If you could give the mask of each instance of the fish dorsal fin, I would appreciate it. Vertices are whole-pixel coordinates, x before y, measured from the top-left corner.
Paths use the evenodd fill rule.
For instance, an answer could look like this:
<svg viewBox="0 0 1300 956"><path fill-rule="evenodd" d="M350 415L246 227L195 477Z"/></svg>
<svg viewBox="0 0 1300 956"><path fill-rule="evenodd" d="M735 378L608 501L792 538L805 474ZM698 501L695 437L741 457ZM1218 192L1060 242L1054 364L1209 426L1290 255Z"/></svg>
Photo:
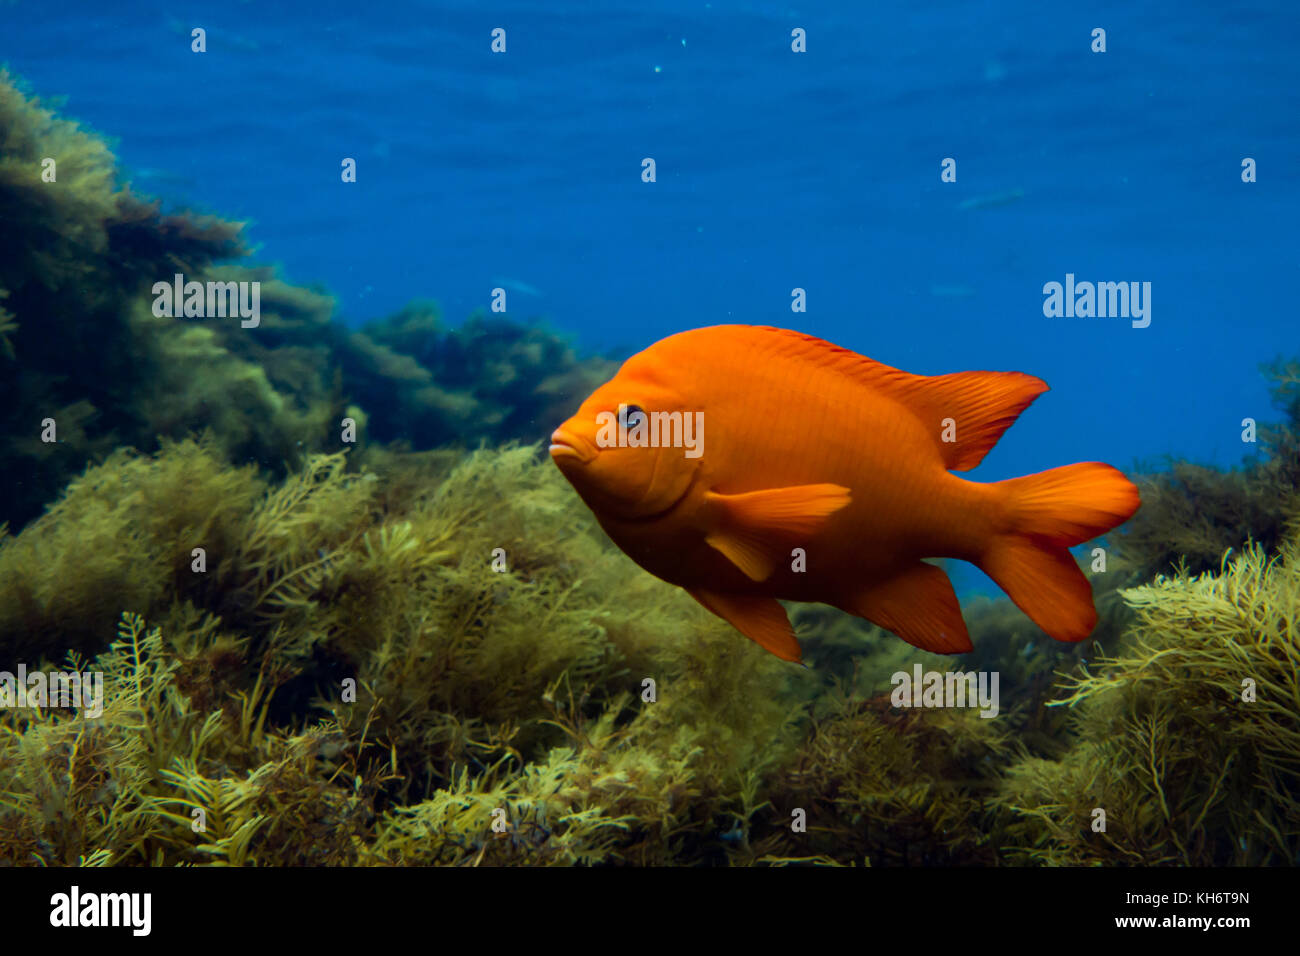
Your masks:
<svg viewBox="0 0 1300 956"><path fill-rule="evenodd" d="M930 377L915 376L919 381L909 394L909 403L936 436L947 468L956 471L964 471L976 467L1018 417L1048 386L1039 378L1018 372L969 371Z"/></svg>
<svg viewBox="0 0 1300 956"><path fill-rule="evenodd" d="M777 555L791 543L806 539L818 531L829 516L850 502L849 488L834 484L826 483L777 488L737 494L706 493L706 500L714 511L713 526L706 536L706 542L723 554L753 581L764 581L774 572Z"/></svg>
<svg viewBox="0 0 1300 956"><path fill-rule="evenodd" d="M813 336L789 330L763 326L755 328L786 337L795 357L802 357L838 371L864 385L891 396L911 410L932 433L948 470L963 471L976 467L1003 434L1036 397L1049 389L1044 381L1021 372L968 371L936 376L915 375L886 365Z"/></svg>

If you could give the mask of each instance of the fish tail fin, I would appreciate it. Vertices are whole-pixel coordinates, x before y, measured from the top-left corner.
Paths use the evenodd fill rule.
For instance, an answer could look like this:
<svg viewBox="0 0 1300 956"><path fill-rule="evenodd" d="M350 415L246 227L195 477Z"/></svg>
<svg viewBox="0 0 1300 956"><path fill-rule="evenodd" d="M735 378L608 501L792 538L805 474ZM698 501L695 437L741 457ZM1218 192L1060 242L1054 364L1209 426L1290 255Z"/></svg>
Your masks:
<svg viewBox="0 0 1300 956"><path fill-rule="evenodd" d="M1045 633L1059 641L1075 642L1087 638L1095 627L1097 616L1090 583L1067 549L1106 532L1127 520L1141 504L1137 487L1116 469L1103 463L1090 462L1065 466L1029 476L995 483L1007 498L1011 529L995 537L978 564Z"/></svg>

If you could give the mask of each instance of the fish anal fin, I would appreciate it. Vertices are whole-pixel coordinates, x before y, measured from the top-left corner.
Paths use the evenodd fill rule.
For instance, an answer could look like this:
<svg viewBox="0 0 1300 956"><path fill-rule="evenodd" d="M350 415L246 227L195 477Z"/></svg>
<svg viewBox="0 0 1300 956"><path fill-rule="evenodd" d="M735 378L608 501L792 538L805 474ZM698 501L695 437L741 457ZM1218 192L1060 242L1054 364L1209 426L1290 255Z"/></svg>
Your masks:
<svg viewBox="0 0 1300 956"><path fill-rule="evenodd" d="M752 580L761 581L770 577L776 566L776 555L791 543L804 540L818 531L830 515L847 505L850 499L849 490L842 486L828 483L777 488L737 494L708 493L706 497L715 512L712 528L706 536L706 542L724 555Z"/></svg>
<svg viewBox="0 0 1300 956"><path fill-rule="evenodd" d="M797 663L801 661L801 649L785 610L779 602L772 598L716 592L700 589L688 589L688 593L708 610L727 621L740 632L780 659Z"/></svg>
<svg viewBox="0 0 1300 956"><path fill-rule="evenodd" d="M913 646L936 653L951 654L969 652L973 649L955 592L947 575L941 568L921 561L898 573L866 588L835 605L846 611L866 619L892 632Z"/></svg>

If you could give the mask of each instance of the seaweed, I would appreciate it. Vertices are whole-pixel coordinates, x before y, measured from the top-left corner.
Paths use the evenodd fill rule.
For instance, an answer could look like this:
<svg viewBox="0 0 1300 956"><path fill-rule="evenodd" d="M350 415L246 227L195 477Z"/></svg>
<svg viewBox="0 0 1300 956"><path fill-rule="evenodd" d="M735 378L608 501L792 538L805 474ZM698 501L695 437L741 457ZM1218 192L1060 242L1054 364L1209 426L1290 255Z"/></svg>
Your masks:
<svg viewBox="0 0 1300 956"><path fill-rule="evenodd" d="M139 431L134 404L126 400L136 375L129 347L131 302L158 273L193 268L239 252L238 226L207 219L163 216L154 205L117 186L114 158L105 142L25 97L8 74L0 70L0 217L6 224L0 236L0 287L5 290L2 343L8 366L0 380L0 428L5 436L6 517L16 525L26 521L91 458L105 455ZM50 417L58 424L58 442L40 441L41 422ZM141 243L140 235L153 234L153 244Z"/></svg>
<svg viewBox="0 0 1300 956"><path fill-rule="evenodd" d="M9 658L55 660L73 648L69 666L103 670L109 683L104 716L13 708L0 715L0 858L11 862L304 864L728 864L1279 863L1296 853L1296 539L1271 559L1258 546L1229 559L1220 575L1176 576L1121 593L1100 585L1105 650L1056 647L1001 601L968 607L976 651L959 659L924 657L894 637L838 616L803 610L813 670L785 666L618 553L536 447L485 448L467 455L372 448L310 457L278 483L227 462L212 438L165 442L153 456L122 449L72 482L43 518L0 540L0 643ZM997 721L966 710L896 711L881 690L889 674L921 660L927 668L998 670L1006 691ZM1088 829L1094 806L1109 810L1105 836ZM1256 681L1259 703L1238 702L1243 677ZM795 809L808 813L807 833L790 827Z"/></svg>
<svg viewBox="0 0 1300 956"><path fill-rule="evenodd" d="M13 862L466 864L902 864L1280 862L1295 852L1295 545L1271 560L1257 547L1230 559L1219 576L1179 576L1121 593L1098 581L1103 624L1095 641L1064 648L1035 631L1006 601L977 601L967 608L976 651L957 659L926 656L888 634L829 611L799 610L814 669L792 668L767 655L616 551L554 469L530 447L423 453L373 447L310 457L278 483L229 462L211 436L164 443L153 456L122 449L72 482L43 518L0 540L0 643L9 659L57 660L68 651L101 655L94 666L110 675L106 713L98 720L60 711L6 711L0 755L0 823L9 835L0 856ZM896 711L882 692L890 674L920 661L927 669L998 670L1005 690L999 720L953 710ZM1110 808L1109 834L1100 839L1087 828L1093 806ZM1233 703L1243 675L1257 681L1259 705ZM208 820L201 834L182 825L197 808ZM807 833L790 828L792 810L808 812Z"/></svg>
<svg viewBox="0 0 1300 956"><path fill-rule="evenodd" d="M0 646L6 659L60 658L68 651L96 654L110 643L123 608L156 615L171 602L190 598L199 601L219 593L226 586L221 563L239 537L241 513L262 490L252 470L228 467L210 442L189 440L167 445L157 457L144 457L122 448L69 484L60 499L41 517L15 536L0 540ZM211 576L191 571L195 547L204 547L212 556L214 568Z"/></svg>
<svg viewBox="0 0 1300 956"><path fill-rule="evenodd" d="M1001 765L1012 748L1009 726L967 710L891 711L887 701L844 696L835 700L832 712L814 722L795 759L783 768L771 791L772 821L758 833L751 862L773 863L809 860L849 864L863 859L873 865L989 865L999 861L991 810ZM794 832L790 821L795 810L806 813L807 833Z"/></svg>
<svg viewBox="0 0 1300 956"><path fill-rule="evenodd" d="M393 315L367 324L351 336L349 349L340 353L344 388L360 405L373 410L371 434L376 441L407 440L420 449L456 443L472 445L482 438L495 444L510 440L534 441L546 437L555 423L568 416L574 398L592 390L613 372L613 362L595 358L579 358L571 344L539 324L527 325L474 313L457 329L446 329L433 302L413 302Z"/></svg>
<svg viewBox="0 0 1300 956"><path fill-rule="evenodd" d="M3 711L0 720L0 861L49 865L95 865L201 863L247 864L272 856L285 864L348 863L357 859L353 835L365 826L367 794L376 786L351 776L341 781L343 736L324 723L295 736L265 730L266 699L261 683L240 695L235 708L199 712L178 688L178 662L169 656L160 631L133 614L124 614L112 647L93 664L105 677L104 713L99 719L62 715L49 710ZM202 639L215 640L215 631L208 626ZM86 665L74 657L69 666L81 670Z"/></svg>
<svg viewBox="0 0 1300 956"><path fill-rule="evenodd" d="M49 660L74 643L95 659L109 686L101 719L58 711L6 710L0 755L3 828L13 834L0 859L116 863L492 862L503 852L519 862L670 862L689 845L702 854L732 803L733 780L789 757L800 712L792 671L731 633L676 590L643 574L608 544L553 468L530 447L475 452L413 499L395 498L382 470L348 470L344 453L310 457L301 470L270 486L252 469L223 464L212 441L167 442L153 457L122 451L88 470L41 519L0 543L5 650ZM548 836L485 844L489 829L428 846L415 835L470 791L473 805L503 807L518 827L544 813ZM127 603L149 608L150 627L134 612L119 620L110 608ZM196 808L208 819L202 835L181 826ZM208 551L205 571L191 564L195 545ZM397 487L413 487L400 468ZM79 780L94 780L93 800ZM491 570L498 547L505 563Z"/></svg>
<svg viewBox="0 0 1300 956"><path fill-rule="evenodd" d="M1010 854L1020 861L1062 864L1292 865L1300 851L1300 651L1295 630L1300 599L1300 538L1293 534L1274 557L1256 545L1224 562L1219 574L1192 575L1185 571L1124 592L1138 618L1124 646L1063 683L1058 705L1071 709L1078 739L1061 761L1025 760L1010 769L1001 800L1021 818L1009 828L1016 842ZM1105 812L1105 830L1093 829L1097 809Z"/></svg>
<svg viewBox="0 0 1300 956"><path fill-rule="evenodd" d="M11 361L16 360L17 356L12 344L11 336L17 330L17 324L10 312L0 305L0 352ZM8 291L0 288L0 302L8 297Z"/></svg>
<svg viewBox="0 0 1300 956"><path fill-rule="evenodd" d="M84 466L126 446L151 453L163 438L178 441L204 430L229 461L257 463L267 478L280 479L315 454L340 451L346 417L358 423L357 444L405 440L417 449L543 438L579 388L595 385L611 367L605 359L580 357L568 342L542 325L473 316L459 328L443 328L432 304L415 303L393 316L354 330L336 316L336 302L326 291L288 284L270 268L249 263L243 224L181 210L164 214L158 204L121 185L114 155L105 141L27 97L8 73L0 72L0 263L0 415L6 483L1 516L17 529L35 517ZM236 318L173 318L154 315L153 286L180 273L187 281L257 283L260 291L260 321L248 329ZM40 423L53 418L57 437L49 442ZM46 158L56 161L53 181L43 179Z"/></svg>

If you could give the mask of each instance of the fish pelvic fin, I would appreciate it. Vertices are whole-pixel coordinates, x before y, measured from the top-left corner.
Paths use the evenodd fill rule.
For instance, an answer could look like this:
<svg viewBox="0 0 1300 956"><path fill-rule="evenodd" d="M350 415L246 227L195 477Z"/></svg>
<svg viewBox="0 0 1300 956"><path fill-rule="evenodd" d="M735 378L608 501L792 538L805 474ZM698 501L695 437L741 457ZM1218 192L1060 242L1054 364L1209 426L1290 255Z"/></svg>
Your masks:
<svg viewBox="0 0 1300 956"><path fill-rule="evenodd" d="M995 537L977 563L1023 612L1053 639L1073 643L1088 638L1098 619L1090 583L1067 548L1101 535L1129 519L1141 504L1137 487L1115 468L1100 462L1079 463L992 485L1006 493L1012 531Z"/></svg>
<svg viewBox="0 0 1300 956"><path fill-rule="evenodd" d="M882 581L876 582L836 605L847 612L866 619L893 633L915 647L936 653L953 654L974 650L949 576L939 567L920 561Z"/></svg>
<svg viewBox="0 0 1300 956"><path fill-rule="evenodd" d="M805 540L821 528L830 515L847 505L850 500L849 488L828 483L778 488L731 495L709 492L705 496L715 515L714 526L705 537L706 542L725 556L753 581L765 581L775 571L777 556L790 544Z"/></svg>
<svg viewBox="0 0 1300 956"><path fill-rule="evenodd" d="M769 578L775 570L774 549L768 547L769 542L760 535L751 533L746 529L741 528L709 533L705 538L706 543L720 552L749 578L758 583Z"/></svg>
<svg viewBox="0 0 1300 956"><path fill-rule="evenodd" d="M701 589L688 589L688 593L708 610L727 621L740 632L782 660L800 663L802 658L801 649L784 607L774 598L713 592Z"/></svg>

